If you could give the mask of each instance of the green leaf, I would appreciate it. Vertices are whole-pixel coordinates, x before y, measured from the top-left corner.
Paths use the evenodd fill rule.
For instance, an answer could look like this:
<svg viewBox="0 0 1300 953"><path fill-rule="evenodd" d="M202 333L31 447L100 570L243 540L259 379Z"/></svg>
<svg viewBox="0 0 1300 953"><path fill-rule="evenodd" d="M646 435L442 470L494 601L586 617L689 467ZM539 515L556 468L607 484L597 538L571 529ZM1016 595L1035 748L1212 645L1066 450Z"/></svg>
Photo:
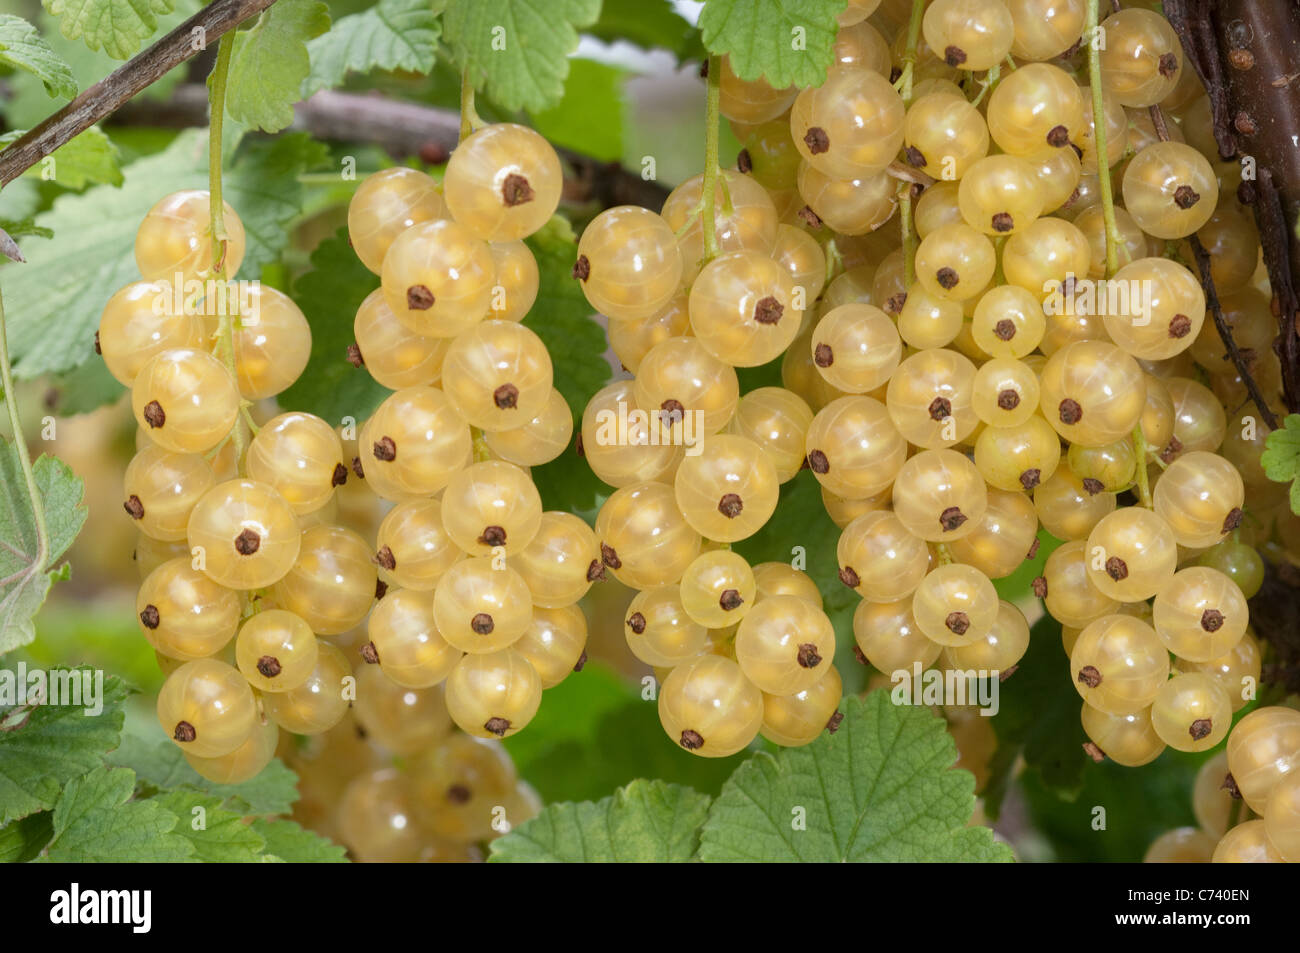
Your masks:
<svg viewBox="0 0 1300 953"><path fill-rule="evenodd" d="M459 67L467 69L475 86L485 88L489 96L504 109L541 111L560 101L569 69L568 56L578 47L578 29L595 23L600 13L601 0L448 0L442 21L445 38Z"/></svg>
<svg viewBox="0 0 1300 953"><path fill-rule="evenodd" d="M539 492L545 510L562 510L576 514L593 523L600 504L613 490L597 478L585 460L577 453L576 442L571 442L562 454L553 460L531 470L533 481Z"/></svg>
<svg viewBox="0 0 1300 953"><path fill-rule="evenodd" d="M540 815L491 843L491 862L686 862L692 860L698 847L700 826L708 813L710 798L690 789L656 780L637 780L598 802L563 803L547 806Z"/></svg>
<svg viewBox="0 0 1300 953"><path fill-rule="evenodd" d="M261 14L253 28L236 34L231 58L226 95L226 108L229 115L252 128L259 128L267 132L279 132L293 122L293 104L300 100L303 85L311 69L308 42L330 30L329 9L319 0L279 0Z"/></svg>
<svg viewBox="0 0 1300 953"><path fill-rule="evenodd" d="M24 863L35 859L49 842L53 835L52 820L52 812L42 811L0 827L0 863Z"/></svg>
<svg viewBox="0 0 1300 953"><path fill-rule="evenodd" d="M1277 482L1287 482L1300 476L1300 414L1291 414L1286 417L1281 428L1268 434L1265 443L1265 449L1260 456L1260 464L1269 478Z"/></svg>
<svg viewBox="0 0 1300 953"><path fill-rule="evenodd" d="M1035 836L1025 838L1024 859L1036 861L1139 863L1153 839L1175 827L1197 825L1190 795L1198 769L1214 753L1186 754L1169 748L1154 761L1139 768L1124 767L1108 759L1099 765L1088 760L1083 770L1081 787L1067 796L1048 786L1041 774L1025 772L1017 779ZM1096 807L1105 808L1105 827L1096 826Z"/></svg>
<svg viewBox="0 0 1300 953"><path fill-rule="evenodd" d="M243 816L288 814L297 798L297 776L278 759L274 760L255 777L240 784L219 784L202 777L189 766L178 746L167 740L158 740L154 737L144 738L130 732L123 735L121 745L109 755L108 762L132 769L141 781L161 790L187 788L216 797L222 807ZM157 728L150 722L149 729Z"/></svg>
<svg viewBox="0 0 1300 953"><path fill-rule="evenodd" d="M1282 483L1295 481L1300 475L1300 413L1286 416L1282 427L1268 434L1259 462L1270 480ZM1291 510L1300 515L1300 483L1293 482L1290 494Z"/></svg>
<svg viewBox="0 0 1300 953"><path fill-rule="evenodd" d="M103 130L98 127L90 127L22 174L35 178L52 181L66 188L80 190L91 184L107 184L120 185L122 181L118 150ZM0 149L10 145L24 134L25 130L15 130L0 136Z"/></svg>
<svg viewBox="0 0 1300 953"><path fill-rule="evenodd" d="M1001 861L1013 859L1009 848L994 842L989 828L967 826L975 805L973 775L950 767L956 761L956 748L941 719L926 708L892 704L889 691L879 690L862 699L849 698L842 709L846 716L835 735L825 734L806 747L785 749L775 756L759 752L737 770L713 804L701 835L701 860L726 862Z"/></svg>
<svg viewBox="0 0 1300 953"><path fill-rule="evenodd" d="M45 704L26 709L10 708L0 721L0 826L34 812L52 808L58 799L61 786L69 780L100 765L106 752L118 744L123 721L123 706L129 691L117 677L109 676L102 683L102 711L97 715L89 716L82 707Z"/></svg>
<svg viewBox="0 0 1300 953"><path fill-rule="evenodd" d="M532 114L532 126L554 145L565 147L603 161L619 161L623 155L623 132L625 120L624 91L625 71L593 60L574 57L570 62L571 73L561 100L555 107Z"/></svg>
<svg viewBox="0 0 1300 953"><path fill-rule="evenodd" d="M841 532L827 514L820 494L820 485L811 471L803 471L782 486L778 505L772 518L754 535L733 547L753 565L764 561L780 561L805 570L817 584L823 596L825 610L835 628L837 647L835 663L842 678L846 695L860 691L865 684L866 670L855 659L852 617L860 598L840 581L836 549Z"/></svg>
<svg viewBox="0 0 1300 953"><path fill-rule="evenodd" d="M53 819L54 836L46 856L50 862L175 862L195 859L195 848L187 839L173 832L178 825L178 817L159 803L131 800L136 778L128 769L100 767L69 781L55 807Z"/></svg>
<svg viewBox="0 0 1300 953"><path fill-rule="evenodd" d="M265 858L292 863L347 863L346 852L344 848L290 820L276 820L256 819L250 826L266 841Z"/></svg>
<svg viewBox="0 0 1300 953"><path fill-rule="evenodd" d="M12 97L5 103L5 116L11 128L30 128L46 118L54 109L74 98L78 89L87 88L101 80L120 65L121 56L115 57L103 50L90 50L80 38L70 39L61 32L59 19L42 9L34 22L54 53L69 64L74 81L73 87L51 100L45 96L39 79L29 73L17 73L7 78L13 87ZM145 39L149 40L169 32L201 7L199 0L176 0L173 10L157 18L155 27ZM173 69L140 93L138 98L149 100L165 100L185 77L186 69ZM130 131L120 130L128 135L139 133L141 127L132 127Z"/></svg>
<svg viewBox="0 0 1300 953"><path fill-rule="evenodd" d="M160 16L169 13L173 8L171 0L42 0L43 5L50 14L59 18L62 35L70 39L81 38L92 52L103 49L115 59L126 59L135 53L143 41L155 32Z"/></svg>
<svg viewBox="0 0 1300 953"><path fill-rule="evenodd" d="M12 238L16 239L21 237L30 236L43 238L47 239L53 237L53 233L50 229L37 226L33 219L14 220L0 219L0 228Z"/></svg>
<svg viewBox="0 0 1300 953"><path fill-rule="evenodd" d="M32 619L44 602L54 578L51 570L77 536L86 518L86 508L82 505L83 483L66 464L54 457L41 456L33 466L36 487L42 501L48 537L48 556L40 562L36 518L16 446L0 438L0 654L31 642L36 637Z"/></svg>
<svg viewBox="0 0 1300 953"><path fill-rule="evenodd" d="M504 742L521 776L538 791L545 802L593 800L640 777L652 777L668 783L680 784L708 794L717 794L731 772L750 752L743 752L730 758L706 759L691 755L667 738L659 720L656 700L643 700L638 685L599 664L590 664L548 692L548 699L528 728Z"/></svg>
<svg viewBox="0 0 1300 953"><path fill-rule="evenodd" d="M51 408L61 416L68 417L89 412L104 405L113 403L121 397L126 388L112 376L103 361L89 361L76 369L51 378Z"/></svg>
<svg viewBox="0 0 1300 953"><path fill-rule="evenodd" d="M172 833L189 841L193 847L195 860L209 863L256 862L266 845L265 839L250 826L244 823L241 815L221 808L221 798L186 790L163 792L145 801L159 805L180 819Z"/></svg>
<svg viewBox="0 0 1300 953"><path fill-rule="evenodd" d="M346 415L363 421L390 392L372 378L364 368L355 368L347 361L347 347L355 341L353 326L356 313L365 297L379 286L379 279L362 264L349 244L346 229L341 229L336 235L321 242L311 256L312 269L298 278L294 285L292 296L312 325L312 348L307 367L297 381L281 395L282 404L315 414L332 423L339 423Z"/></svg>
<svg viewBox="0 0 1300 953"><path fill-rule="evenodd" d="M713 54L728 55L732 69L741 79L752 80L762 75L774 88L820 86L833 60L832 46L837 30L836 16L846 7L846 0L707 0L700 15L699 24L704 44Z"/></svg>
<svg viewBox="0 0 1300 953"><path fill-rule="evenodd" d="M604 356L608 344L603 330L593 319L592 310L571 272L578 253L571 226L563 219L557 216L527 241L536 258L539 270L539 289L536 301L522 323L538 334L546 345L554 366L554 382L575 415L580 415L591 397L610 380L611 368Z"/></svg>
<svg viewBox="0 0 1300 953"><path fill-rule="evenodd" d="M700 58L704 52L698 32L688 21L676 12L669 0L604 0L599 19L587 32L607 42L627 41L644 48L661 48L672 52L679 60Z"/></svg>
<svg viewBox="0 0 1300 953"><path fill-rule="evenodd" d="M428 0L381 0L378 4L361 12L340 18L328 32L310 41L307 45L310 56L310 72L303 84L301 94L305 99L318 90L339 86L349 72L367 73L375 70L400 71L427 74L434 66L441 24Z"/></svg>
<svg viewBox="0 0 1300 953"><path fill-rule="evenodd" d="M1081 746L1086 740L1080 721L1081 700L1076 692L1065 690L1072 684L1069 663L1062 641L1060 624L1046 615L1032 627L1030 644L1015 673L1000 685L998 713L991 718L998 740L998 748L985 797L990 816L997 817L1009 774L1018 757L1022 755L1028 770L1040 774L1045 787L1068 795L1078 790L1087 758Z"/></svg>
<svg viewBox="0 0 1300 953"><path fill-rule="evenodd" d="M0 63L36 76L51 96L71 98L77 96L78 90L70 65L52 49L31 23L21 17L0 13Z"/></svg>
<svg viewBox="0 0 1300 953"><path fill-rule="evenodd" d="M93 357L92 341L105 302L113 292L139 277L134 255L134 235L146 212L164 195L183 188L207 187L207 139L204 130L190 130L179 135L167 149L126 166L121 188L103 185L55 199L52 209L37 216L36 225L54 230L54 240L24 250L28 264L5 266L4 293L12 354L19 377L30 378L71 370ZM327 160L327 150L304 134L293 134L270 140L247 142L240 148L226 175L225 197L240 216L247 232L247 248L240 277L256 277L263 265L278 258L289 238L286 226L301 210L303 190L297 176Z"/></svg>

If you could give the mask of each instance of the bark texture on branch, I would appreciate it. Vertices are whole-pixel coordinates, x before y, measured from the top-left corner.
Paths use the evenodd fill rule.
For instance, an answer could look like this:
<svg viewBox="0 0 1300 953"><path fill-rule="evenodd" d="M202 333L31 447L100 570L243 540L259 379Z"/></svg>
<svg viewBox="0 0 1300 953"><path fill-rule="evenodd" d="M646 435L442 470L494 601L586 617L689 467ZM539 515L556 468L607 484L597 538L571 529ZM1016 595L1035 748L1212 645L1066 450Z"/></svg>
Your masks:
<svg viewBox="0 0 1300 953"><path fill-rule="evenodd" d="M0 186L7 184L80 133L115 111L175 67L204 51L194 46L195 30L202 29L205 45L211 43L246 20L268 8L275 0L215 0L103 80L87 88L71 102L50 116L0 153Z"/></svg>
<svg viewBox="0 0 1300 953"><path fill-rule="evenodd" d="M296 105L293 129L305 131L322 140L377 144L397 160L415 155L431 163L444 162L458 140L460 119L456 111L394 100L378 95L323 90ZM594 203L603 208L630 203L659 210L669 191L656 181L649 181L615 163L606 163L567 149L556 148L571 172L565 182L565 200ZM114 119L125 123L177 127L201 126L207 123L206 88L199 84L178 85L169 101L162 103L137 101L122 108Z"/></svg>
<svg viewBox="0 0 1300 953"><path fill-rule="evenodd" d="M1289 411L1300 411L1300 341L1297 337L1297 277L1300 273L1300 244L1295 235L1300 209L1300 4L1283 0L1165 0L1164 9L1183 44L1187 59L1204 82L1210 98L1215 136L1222 159L1254 159L1256 179L1243 181L1239 197L1253 207L1278 314L1279 334L1274 344L1281 363L1284 401Z"/></svg>

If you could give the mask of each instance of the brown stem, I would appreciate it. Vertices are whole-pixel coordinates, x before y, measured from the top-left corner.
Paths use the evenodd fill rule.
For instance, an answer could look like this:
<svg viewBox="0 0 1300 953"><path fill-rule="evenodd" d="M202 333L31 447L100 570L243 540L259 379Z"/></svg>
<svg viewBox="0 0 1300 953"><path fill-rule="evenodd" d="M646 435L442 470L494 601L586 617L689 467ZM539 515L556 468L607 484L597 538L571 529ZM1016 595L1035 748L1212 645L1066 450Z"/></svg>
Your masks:
<svg viewBox="0 0 1300 953"><path fill-rule="evenodd" d="M1300 274L1300 241L1293 240L1293 231L1300 218L1300 152L1294 144L1300 140L1300 109L1296 108L1294 64L1300 60L1300 6L1294 3L1259 3L1254 0L1166 0L1164 9L1209 93L1216 139L1222 158L1233 158L1240 151L1254 160L1255 181L1244 179L1240 195L1244 203L1253 205L1271 286L1276 298L1280 334L1274 346L1281 360L1284 402L1290 411L1300 410L1300 343L1297 339L1296 275Z"/></svg>
<svg viewBox="0 0 1300 953"><path fill-rule="evenodd" d="M1206 298L1207 305L1228 355L1265 422L1271 430L1277 428L1278 423L1251 372L1247 361L1237 346L1231 329L1226 320L1212 275L1210 255L1196 233L1188 236ZM1170 140L1167 124L1159 105L1152 105L1149 110L1154 130L1162 141Z"/></svg>
<svg viewBox="0 0 1300 953"><path fill-rule="evenodd" d="M1210 18L1211 0L1168 0L1163 5L1164 13L1181 40L1188 61L1192 64L1207 91L1212 107L1213 131L1222 158L1228 158L1236 154L1237 146L1232 130L1227 97L1227 86L1223 74L1223 62L1218 51L1218 43Z"/></svg>
<svg viewBox="0 0 1300 953"><path fill-rule="evenodd" d="M210 43L270 6L275 0L215 0L168 34L105 78L86 89L71 102L47 118L0 153L0 185L7 184L80 133L115 111L175 67L201 52L193 43L197 31Z"/></svg>
<svg viewBox="0 0 1300 953"><path fill-rule="evenodd" d="M1300 338L1297 334L1297 318L1300 308L1288 254L1294 244L1289 238L1290 232L1279 193L1270 170L1260 169L1254 192L1255 213L1261 240L1264 262L1269 275L1271 288L1277 300L1280 334L1274 345L1280 359L1285 402L1289 410L1300 410Z"/></svg>
<svg viewBox="0 0 1300 953"><path fill-rule="evenodd" d="M442 162L459 141L459 115L455 111L389 99L380 95L323 90L295 106L294 129L305 131L322 140L376 143L394 157L419 156L430 162ZM604 207L634 204L658 210L668 194L665 187L619 166L561 148L557 150L572 171L565 184L565 199L575 202L592 202ZM113 119L124 124L179 127L200 126L206 123L206 89L200 84L178 85L168 102L129 102Z"/></svg>
<svg viewBox="0 0 1300 953"><path fill-rule="evenodd" d="M1249 369L1249 364L1237 346L1222 309L1211 273L1211 261L1209 253L1197 235L1193 233L1188 237L1195 259L1205 293L1207 305L1228 356L1270 431L1278 428L1278 422Z"/></svg>

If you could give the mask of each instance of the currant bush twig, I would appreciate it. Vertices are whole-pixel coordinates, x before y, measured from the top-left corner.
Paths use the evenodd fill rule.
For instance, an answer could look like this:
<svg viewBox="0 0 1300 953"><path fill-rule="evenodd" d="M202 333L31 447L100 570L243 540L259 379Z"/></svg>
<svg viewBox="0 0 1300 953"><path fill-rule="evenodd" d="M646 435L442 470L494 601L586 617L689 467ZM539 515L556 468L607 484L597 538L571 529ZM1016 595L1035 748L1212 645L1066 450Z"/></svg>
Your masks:
<svg viewBox="0 0 1300 953"><path fill-rule="evenodd" d="M1219 335L1227 351L1228 356L1241 378L1266 425L1272 430L1277 430L1279 423L1269 406L1250 370L1248 361L1236 344L1232 331L1226 320L1212 275L1210 255L1197 235L1194 233L1188 236L1206 298L1208 308L1212 316Z"/></svg>
<svg viewBox="0 0 1300 953"><path fill-rule="evenodd" d="M219 288L225 281L225 260L227 241L224 223L224 205L222 185L222 141L227 80L233 48L234 34L227 34L221 39L211 77L210 97L209 156L209 202L214 255L213 280ZM229 308L223 308L218 327L219 345L224 362L233 380L238 382L234 340L234 321ZM247 440L242 419L236 419L231 434L234 446L237 473L243 474Z"/></svg>
<svg viewBox="0 0 1300 953"><path fill-rule="evenodd" d="M1099 0L1087 0L1083 37L1088 49L1088 69L1094 121L1094 144L1098 158L1098 172L1105 230L1106 266L1105 277L1112 277L1118 269L1118 249L1122 240L1119 234L1115 212L1110 168L1105 159L1107 155L1107 137L1104 119L1104 109L1101 79L1100 56L1096 35L1099 25Z"/></svg>
<svg viewBox="0 0 1300 953"><path fill-rule="evenodd" d="M326 89L295 105L293 129L327 141L377 144L395 160L417 157L431 164L440 164L459 141L460 113L456 110L391 99L380 95ZM669 191L659 180L643 180L640 173L570 149L556 147L557 154L564 160L566 199L578 204L591 203L600 209L629 204L660 209ZM114 124L172 128L206 128L208 120L207 90L201 83L180 83L166 100L149 99L125 104L113 117ZM299 179L306 184L326 184L328 179L307 174ZM338 186L337 175L331 181Z"/></svg>
<svg viewBox="0 0 1300 953"><path fill-rule="evenodd" d="M1207 305L1228 355L1269 430L1277 430L1278 422L1261 391L1251 372L1249 363L1236 344L1232 330L1226 320L1212 275L1210 256L1197 234L1193 233L1187 237L1192 249L1201 283L1205 292ZM1148 108L1154 129L1161 141L1169 141L1170 137L1166 121L1158 104Z"/></svg>
<svg viewBox="0 0 1300 953"><path fill-rule="evenodd" d="M11 426L13 442L17 452L32 507L33 519L37 536L37 550L33 562L34 571L43 572L50 554L50 543L43 501L36 483L31 458L23 434L17 403L7 341L6 324L2 297L0 297L0 386Z"/></svg>
<svg viewBox="0 0 1300 953"><path fill-rule="evenodd" d="M715 207L715 194L718 175L721 59L717 56L710 56L707 61L706 125L705 161L702 184L702 229L705 260L712 260L719 252L716 234Z"/></svg>
<svg viewBox="0 0 1300 953"><path fill-rule="evenodd" d="M28 169L85 130L116 111L177 66L198 54L202 48L194 45L194 35L202 35L210 40L229 34L236 26L271 6L274 0L214 0L165 36L102 80L86 89L70 103L52 114L5 149L0 156L0 185L8 184Z"/></svg>

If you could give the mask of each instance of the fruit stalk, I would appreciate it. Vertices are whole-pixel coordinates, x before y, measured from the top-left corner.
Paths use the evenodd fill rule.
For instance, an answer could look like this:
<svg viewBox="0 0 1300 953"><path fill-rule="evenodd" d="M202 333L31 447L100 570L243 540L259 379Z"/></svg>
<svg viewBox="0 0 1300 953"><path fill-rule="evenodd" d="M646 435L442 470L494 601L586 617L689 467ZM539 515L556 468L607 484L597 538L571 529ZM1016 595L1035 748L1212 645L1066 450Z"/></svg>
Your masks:
<svg viewBox="0 0 1300 953"><path fill-rule="evenodd" d="M210 87L209 166L209 204L213 242L213 279L220 286L225 280L225 259L228 240L224 223L224 205L222 183L222 139L224 124L225 96L230 63L233 49L233 34L227 34L220 40L216 62L212 70ZM222 357L234 381L238 382L234 340L234 323L227 307L220 318L217 334ZM247 437L244 430L247 408L241 405L241 416L235 420L231 434L234 445L235 461L238 472L243 474Z"/></svg>
<svg viewBox="0 0 1300 953"><path fill-rule="evenodd" d="M1100 62L1100 52L1097 36L1099 25L1099 0L1088 0L1085 19L1084 40L1088 50L1089 77L1094 123L1094 145L1098 159L1098 171L1105 229L1106 263L1106 278L1112 277L1118 269L1118 248L1121 241L1116 220L1110 168L1105 158L1107 154L1107 136L1104 119L1104 110Z"/></svg>
<svg viewBox="0 0 1300 953"><path fill-rule="evenodd" d="M721 61L719 56L710 56L707 61L706 126L705 162L702 185L702 233L706 261L711 260L719 254L716 233L715 204L719 166L719 130Z"/></svg>

